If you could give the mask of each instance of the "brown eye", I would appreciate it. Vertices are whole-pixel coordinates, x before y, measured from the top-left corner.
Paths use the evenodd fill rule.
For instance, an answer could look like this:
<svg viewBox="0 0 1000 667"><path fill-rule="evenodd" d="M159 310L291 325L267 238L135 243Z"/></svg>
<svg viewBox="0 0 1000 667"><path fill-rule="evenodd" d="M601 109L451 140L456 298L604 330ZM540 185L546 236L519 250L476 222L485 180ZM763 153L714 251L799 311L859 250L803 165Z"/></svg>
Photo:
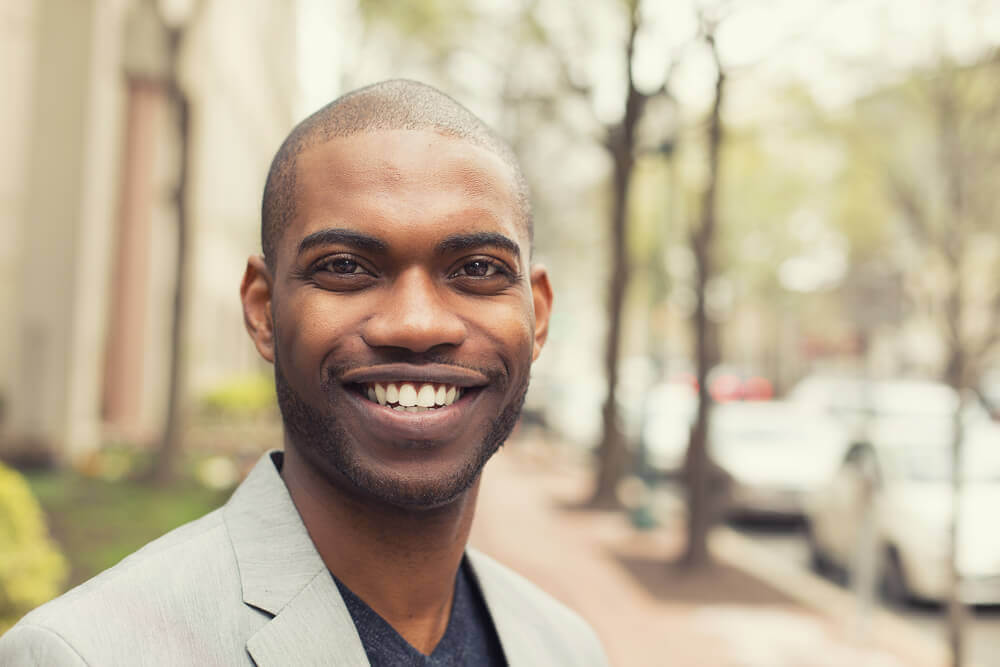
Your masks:
<svg viewBox="0 0 1000 667"><path fill-rule="evenodd" d="M463 267L466 275L472 277L488 277L497 272L497 268L487 261L477 260L465 264Z"/></svg>
<svg viewBox="0 0 1000 667"><path fill-rule="evenodd" d="M328 269L335 273L342 274L352 274L357 273L360 267L356 261L348 258L336 258L327 264Z"/></svg>

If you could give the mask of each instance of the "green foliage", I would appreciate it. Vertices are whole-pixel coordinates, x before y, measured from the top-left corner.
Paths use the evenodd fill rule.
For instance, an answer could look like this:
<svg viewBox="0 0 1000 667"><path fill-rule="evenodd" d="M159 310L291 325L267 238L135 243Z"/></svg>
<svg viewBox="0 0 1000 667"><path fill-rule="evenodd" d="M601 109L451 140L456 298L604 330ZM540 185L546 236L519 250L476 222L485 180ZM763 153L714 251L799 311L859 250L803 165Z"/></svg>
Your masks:
<svg viewBox="0 0 1000 667"><path fill-rule="evenodd" d="M31 487L49 519L53 534L57 536L70 563L69 585L79 584L116 563L148 542L185 523L200 517L222 504L229 493L205 488L187 477L169 487L159 487L125 479L116 481L85 476L70 470L51 471L28 475Z"/></svg>
<svg viewBox="0 0 1000 667"><path fill-rule="evenodd" d="M214 418L231 418L240 419L257 417L266 415L273 411L276 404L274 381L268 374L254 374L256 375L239 376L221 383L204 395L201 400L201 410L204 415Z"/></svg>
<svg viewBox="0 0 1000 667"><path fill-rule="evenodd" d="M44 516L25 479L17 472L0 463L0 634L22 615L36 606L59 594L67 573L66 561L54 543L49 538Z"/></svg>

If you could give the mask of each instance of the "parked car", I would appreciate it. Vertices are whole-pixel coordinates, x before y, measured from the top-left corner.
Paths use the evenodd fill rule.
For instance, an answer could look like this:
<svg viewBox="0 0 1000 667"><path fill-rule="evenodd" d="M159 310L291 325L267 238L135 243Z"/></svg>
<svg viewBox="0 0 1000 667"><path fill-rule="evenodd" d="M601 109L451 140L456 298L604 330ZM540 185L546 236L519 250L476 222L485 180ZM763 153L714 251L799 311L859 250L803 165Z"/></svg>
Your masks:
<svg viewBox="0 0 1000 667"><path fill-rule="evenodd" d="M789 400L805 409L835 418L849 430L852 440L862 442L873 438L870 430L916 419L947 425L959 403L959 395L952 387L937 381L917 379L891 379L869 380L855 376L814 374L802 379L788 394ZM963 406L963 423L969 425L988 420L988 412L978 400L969 400Z"/></svg>
<svg viewBox="0 0 1000 667"><path fill-rule="evenodd" d="M729 515L784 518L794 518L803 516L805 499L832 476L849 442L846 430L830 418L805 411L786 401L734 402L714 406L711 413L708 436L709 448L714 460L731 478L729 506Z"/></svg>
<svg viewBox="0 0 1000 667"><path fill-rule="evenodd" d="M845 456L837 474L810 499L807 510L809 543L813 562L818 568L849 572L856 571L867 540L876 564L877 577L886 596L898 602L914 599L943 601L949 592L950 566L948 561L949 529L952 505L951 474L951 419L927 418L881 422L874 428L872 442L854 444ZM961 598L969 604L1000 604L1000 532L995 515L1000 504L1000 427L988 421L972 424L966 428L962 472L965 488L959 520L958 568L962 578Z"/></svg>
<svg viewBox="0 0 1000 667"><path fill-rule="evenodd" d="M774 389L772 384L768 379L748 368L741 366L729 364L720 364L710 371L707 378L709 393L715 402L721 403L744 400L770 400L774 395Z"/></svg>

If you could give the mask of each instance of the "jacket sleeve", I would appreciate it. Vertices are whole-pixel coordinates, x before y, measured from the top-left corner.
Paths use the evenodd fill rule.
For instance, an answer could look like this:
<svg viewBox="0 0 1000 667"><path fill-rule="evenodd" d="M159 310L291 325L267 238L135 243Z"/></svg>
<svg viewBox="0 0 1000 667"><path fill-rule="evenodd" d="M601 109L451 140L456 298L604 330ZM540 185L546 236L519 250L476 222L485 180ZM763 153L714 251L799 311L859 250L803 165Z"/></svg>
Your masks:
<svg viewBox="0 0 1000 667"><path fill-rule="evenodd" d="M71 645L57 633L42 626L27 624L19 624L0 637L0 666L35 667L83 667L88 664Z"/></svg>

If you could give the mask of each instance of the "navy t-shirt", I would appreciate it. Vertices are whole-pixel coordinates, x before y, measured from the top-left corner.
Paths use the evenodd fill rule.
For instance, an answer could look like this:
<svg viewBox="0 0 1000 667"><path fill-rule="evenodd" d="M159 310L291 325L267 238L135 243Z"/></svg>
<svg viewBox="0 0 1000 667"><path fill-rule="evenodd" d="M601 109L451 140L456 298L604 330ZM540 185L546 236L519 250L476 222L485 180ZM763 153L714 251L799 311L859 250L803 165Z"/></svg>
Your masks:
<svg viewBox="0 0 1000 667"><path fill-rule="evenodd" d="M430 655L424 655L403 638L392 626L334 576L335 581L356 627L371 667L457 667L471 665L487 667L501 667L507 664L494 626L480 591L465 559L464 558L456 576L455 592L450 618L443 636Z"/></svg>

